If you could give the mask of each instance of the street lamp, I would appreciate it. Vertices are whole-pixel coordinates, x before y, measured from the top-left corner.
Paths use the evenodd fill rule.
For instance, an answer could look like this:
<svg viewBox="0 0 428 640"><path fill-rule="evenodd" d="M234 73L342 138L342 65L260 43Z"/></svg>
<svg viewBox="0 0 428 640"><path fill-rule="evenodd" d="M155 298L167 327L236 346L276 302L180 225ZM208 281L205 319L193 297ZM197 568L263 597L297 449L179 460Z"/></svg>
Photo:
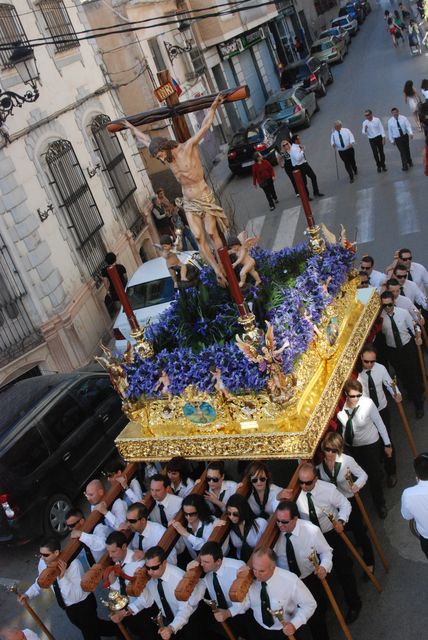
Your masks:
<svg viewBox="0 0 428 640"><path fill-rule="evenodd" d="M19 75L22 82L26 85L30 85L31 88L26 91L23 96L12 91L0 92L0 123L4 122L8 116L12 114L15 107L20 107L27 102L33 102L37 100L39 96L39 92L37 88L37 81L39 78L39 74L32 47L27 46L20 42L16 42L8 62L15 67Z"/></svg>
<svg viewBox="0 0 428 640"><path fill-rule="evenodd" d="M172 45L168 42L164 41L164 45L166 49L169 58L171 62L179 55L192 51L192 36L191 27L190 23L183 21L178 24L178 30L182 35L184 42L184 47L174 44Z"/></svg>

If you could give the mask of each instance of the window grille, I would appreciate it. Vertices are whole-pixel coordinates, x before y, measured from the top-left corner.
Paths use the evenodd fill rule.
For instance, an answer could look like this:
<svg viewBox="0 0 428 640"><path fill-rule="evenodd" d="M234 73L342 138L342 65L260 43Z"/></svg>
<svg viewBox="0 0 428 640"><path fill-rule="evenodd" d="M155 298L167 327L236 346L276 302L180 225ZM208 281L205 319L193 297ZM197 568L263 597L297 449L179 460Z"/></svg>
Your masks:
<svg viewBox="0 0 428 640"><path fill-rule="evenodd" d="M47 27L50 34L55 43L56 51L61 51L80 46L80 44L76 35L67 10L62 0L40 0L39 7L46 22Z"/></svg>
<svg viewBox="0 0 428 640"><path fill-rule="evenodd" d="M104 223L79 162L69 141L61 139L50 144L46 153L46 161L53 179L50 184L55 186L62 204L61 208L65 209L68 216L67 226L74 231L77 247L92 277L99 281L100 271L104 264L106 249L100 233L100 230Z"/></svg>
<svg viewBox="0 0 428 640"><path fill-rule="evenodd" d="M2 68L13 67L9 60L15 44L19 42L23 44L28 44L28 40L16 10L11 4L0 4L0 63Z"/></svg>

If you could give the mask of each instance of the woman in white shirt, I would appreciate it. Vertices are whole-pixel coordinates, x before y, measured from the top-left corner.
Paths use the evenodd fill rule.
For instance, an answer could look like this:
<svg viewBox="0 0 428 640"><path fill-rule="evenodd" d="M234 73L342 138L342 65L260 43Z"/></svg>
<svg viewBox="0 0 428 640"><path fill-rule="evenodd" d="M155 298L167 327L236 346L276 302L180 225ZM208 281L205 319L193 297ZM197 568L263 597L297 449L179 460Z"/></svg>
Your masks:
<svg viewBox="0 0 428 640"><path fill-rule="evenodd" d="M344 442L342 436L335 432L329 432L321 444L321 449L325 456L323 461L317 466L318 474L321 480L334 484L341 493L351 502L352 510L346 528L354 533L357 544L361 548L364 560L371 570L374 571L374 556L372 546L358 506L354 498L355 494L359 492L366 483L368 478L367 474L357 463L354 458L344 453ZM347 479L349 474L352 484Z"/></svg>
<svg viewBox="0 0 428 640"><path fill-rule="evenodd" d="M392 448L388 432L374 403L371 399L363 396L361 383L356 379L351 378L346 383L344 389L346 400L342 410L336 415L342 426L342 433L345 443L346 451L351 454L367 473L370 491L380 519L386 518L387 513L383 489L383 477L381 463L381 442L382 440L386 457L392 457Z"/></svg>
<svg viewBox="0 0 428 640"><path fill-rule="evenodd" d="M272 483L270 471L264 462L253 462L247 468L245 472L245 477L251 485L251 493L248 499L248 503L255 516L269 519L270 515L274 512L274 508L273 504L276 500L277 496L282 490L282 488Z"/></svg>
<svg viewBox="0 0 428 640"><path fill-rule="evenodd" d="M229 498L226 507L226 513L231 523L230 530L230 544L228 556L247 562L259 540L267 525L267 521L262 518L256 518L252 512L246 499L238 493Z"/></svg>
<svg viewBox="0 0 428 640"><path fill-rule="evenodd" d="M187 460L181 456L176 456L166 463L166 469L168 477L171 483L170 487L174 494L183 498L187 496L191 491L195 483L189 478L190 470Z"/></svg>
<svg viewBox="0 0 428 640"><path fill-rule="evenodd" d="M197 494L190 494L183 499L182 506L182 510L188 526L184 526L179 522L175 520L170 523L182 537L192 559L195 559L200 549L208 539L212 532L214 524L214 518L211 513L210 509L203 497Z"/></svg>

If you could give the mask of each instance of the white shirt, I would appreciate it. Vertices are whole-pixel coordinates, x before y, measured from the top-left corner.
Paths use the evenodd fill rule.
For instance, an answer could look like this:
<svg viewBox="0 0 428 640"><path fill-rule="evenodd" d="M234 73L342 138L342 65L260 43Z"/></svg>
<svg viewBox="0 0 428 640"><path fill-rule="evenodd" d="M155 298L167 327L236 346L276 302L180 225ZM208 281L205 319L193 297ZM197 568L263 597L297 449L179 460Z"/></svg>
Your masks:
<svg viewBox="0 0 428 640"><path fill-rule="evenodd" d="M381 272L374 269L373 269L370 275L366 272L368 276L369 280L369 285L377 288L378 290L385 283L388 278L387 278L386 274Z"/></svg>
<svg viewBox="0 0 428 640"><path fill-rule="evenodd" d="M114 502L109 511L108 510L101 523L109 527L114 530L118 529L118 528L122 523L126 522L127 512L127 505L125 501L118 497ZM91 511L95 510L96 505L91 505Z"/></svg>
<svg viewBox="0 0 428 640"><path fill-rule="evenodd" d="M144 566L144 561L134 561L132 557L133 555L133 550L128 547L126 555L122 563L121 562L122 569L127 576L132 577L136 572L136 571ZM128 608L135 614L142 610L146 605L142 594L138 597L128 596L129 600ZM109 588L120 592L120 582L118 576ZM126 586L130 581L125 579Z"/></svg>
<svg viewBox="0 0 428 640"><path fill-rule="evenodd" d="M331 135L331 139L330 141L332 147L336 147L339 151L344 150L356 143L354 136L350 130L346 128L342 127L340 131L334 130ZM343 140L343 146L342 146L339 135L340 134Z"/></svg>
<svg viewBox="0 0 428 640"><path fill-rule="evenodd" d="M166 528L161 525L161 524L147 520L146 525L143 532L140 534L136 532L133 537L129 545L132 550L139 550L139 545L140 535L143 536L142 541L142 549L145 553L150 548L158 545L161 538L166 532ZM177 553L174 547L168 555L168 562L172 564L177 564Z"/></svg>
<svg viewBox="0 0 428 640"><path fill-rule="evenodd" d="M354 434L352 446L355 447L373 444L381 437L385 446L391 446L390 439L385 425L373 401L368 397L361 396L357 404L358 409L352 419ZM349 417L345 410L353 411L345 404L337 416L343 427L343 434L345 437L345 429L348 418Z"/></svg>
<svg viewBox="0 0 428 640"><path fill-rule="evenodd" d="M414 336L414 326L413 321L409 313L405 310L400 308L394 307L394 312L393 317L399 331L402 344L405 345L411 340L411 336ZM386 343L388 347L396 348L396 344L394 338L390 316L383 310L380 316L383 318L382 331L385 337Z"/></svg>
<svg viewBox="0 0 428 640"><path fill-rule="evenodd" d="M319 557L320 563L329 574L332 568L332 555L333 551L327 542L319 527L306 520L298 519L295 527L290 538L295 554L297 563L301 573L299 578L303 579L314 573L314 565L309 559L310 554L315 550ZM279 567L289 570L286 552L286 535L280 531L278 539L273 549L277 555Z"/></svg>
<svg viewBox="0 0 428 640"><path fill-rule="evenodd" d="M274 512L273 504L276 499L278 494L282 491L282 487L280 487L274 484L270 484L266 502L264 506L264 512L270 515ZM251 509L256 516L262 516L262 511L255 497L255 489L253 489L251 494L248 499L248 502Z"/></svg>
<svg viewBox="0 0 428 640"><path fill-rule="evenodd" d="M368 477L367 473L360 467L353 457L346 454L339 455L336 455L336 462L338 471L336 476L336 469L330 474L334 477L335 481L330 477L325 469L324 464L320 463L317 467L320 478L325 481L331 483L336 486L339 491L347 498L352 498L354 495L346 478L347 472L350 471L355 478L353 483L360 489L366 484Z"/></svg>
<svg viewBox="0 0 428 640"><path fill-rule="evenodd" d="M314 612L317 605L315 600L309 590L299 578L294 574L281 568L277 567L270 579L266 582L270 605L270 609L274 610L283 609L284 619L292 624L297 629L307 622ZM249 596L250 606L253 611L254 617L258 624L265 629L276 630L282 630L282 625L275 617L273 626L268 627L263 623L261 607L261 582L255 580L250 587L249 592Z"/></svg>
<svg viewBox="0 0 428 640"><path fill-rule="evenodd" d="M428 100L428 90L422 89L421 88L421 92L425 99L426 100Z"/></svg>
<svg viewBox="0 0 428 640"><path fill-rule="evenodd" d="M426 297L421 290L417 284L413 281L406 279L406 280L403 286L404 295L411 300L413 304L417 303L419 305L423 307L421 308L427 309L427 304Z"/></svg>
<svg viewBox="0 0 428 640"><path fill-rule="evenodd" d="M426 268L420 263L416 263L412 261L411 268L410 266L410 271L412 278L413 282L418 286L425 295L427 295L428 289L428 272Z"/></svg>
<svg viewBox="0 0 428 640"><path fill-rule="evenodd" d="M178 496L171 494L167 494L164 499L160 502L156 502L156 503L149 516L150 520L157 523L162 524L160 515L159 504L163 505L165 514L169 523L181 509L182 499Z"/></svg>
<svg viewBox="0 0 428 640"><path fill-rule="evenodd" d="M387 400L384 391L384 385L393 397L393 382L386 368L381 364L376 362L371 369L371 376L375 386L379 404L377 408L379 412L387 406ZM358 374L358 379L361 383L363 388L363 396L370 397L369 391L367 370L363 370Z"/></svg>
<svg viewBox="0 0 428 640"><path fill-rule="evenodd" d="M352 508L348 499L332 484L318 479L314 487L310 492L322 533L327 533L333 529L333 525L330 521L327 515L322 509L332 513L336 520L341 520L345 523L348 521ZM307 494L303 489L300 493L296 502L300 516L304 520L310 521Z"/></svg>
<svg viewBox="0 0 428 640"><path fill-rule="evenodd" d="M428 539L428 481L418 480L418 484L412 487L406 488L403 492L401 500L401 512L404 519L409 520L414 519L416 524L416 528L419 534L424 538Z"/></svg>
<svg viewBox="0 0 428 640"><path fill-rule="evenodd" d="M398 128L397 121L399 122L404 136L404 134L413 135L412 129L409 120L404 116L400 114L397 120L395 117L391 117L388 121L388 136L391 143L393 143L395 139L401 136Z"/></svg>
<svg viewBox="0 0 428 640"><path fill-rule="evenodd" d="M231 587L237 576L237 573L239 569L245 566L245 563L239 560L224 557L220 567L216 572L219 583L228 606L228 609L232 617L245 612L249 607L249 601L247 596L242 602L232 602L230 599L229 592ZM209 572L203 577L203 581L208 591L210 599L217 601L215 590L213 586L213 572Z"/></svg>
<svg viewBox="0 0 428 640"><path fill-rule="evenodd" d="M35 633L31 630L27 629L23 629L22 632L27 640L40 640L40 637Z"/></svg>
<svg viewBox="0 0 428 640"><path fill-rule="evenodd" d="M414 321L419 323L419 314L418 310L408 297L403 295L399 294L397 298L394 300L395 306L399 308L404 309L409 312L411 316Z"/></svg>
<svg viewBox="0 0 428 640"><path fill-rule="evenodd" d="M177 488L175 488L171 483L170 487L173 493L178 496L182 498L186 497L192 490L194 486L194 482L192 479L188 478L187 480L187 484L185 486L181 481L179 484Z"/></svg>
<svg viewBox="0 0 428 640"><path fill-rule="evenodd" d="M225 506L229 498L236 493L237 486L236 482L228 480L223 480L219 493L213 494L224 504L224 508L222 508L222 511L225 511ZM216 511L216 505L212 504L211 502L207 501L207 503L213 513L217 512Z"/></svg>
<svg viewBox="0 0 428 640"><path fill-rule="evenodd" d="M369 139L372 139L379 136L382 136L382 138L385 138L385 133L383 125L379 117L373 117L371 121L367 119L364 120L362 126L362 131L363 135L367 135Z"/></svg>
<svg viewBox="0 0 428 640"><path fill-rule="evenodd" d="M183 536L182 538L192 558L196 558L198 552L208 539L213 531L214 525L214 521L212 522L203 523L198 520L197 528L195 534L189 530L189 536ZM202 527L201 536L199 537L196 535L201 529Z"/></svg>
<svg viewBox="0 0 428 640"><path fill-rule="evenodd" d="M290 156L291 162L293 166L297 166L307 162L304 152L298 144L295 143L291 145L290 152Z"/></svg>
<svg viewBox="0 0 428 640"><path fill-rule="evenodd" d="M258 526L258 532L253 525L250 529L246 537L245 541L250 547L255 548L261 536L266 528L267 524L266 520L262 518L256 518L256 522ZM230 540L237 552L238 559L241 559L241 550L243 543L243 541L231 527L230 532Z"/></svg>
<svg viewBox="0 0 428 640"><path fill-rule="evenodd" d="M175 596L175 589L186 573L179 568L167 563L164 573L161 578L165 597L174 615L174 619L169 625L175 633L185 625L196 608L198 603L202 599L205 587L202 581L199 581L192 594L191 598L186 602L177 600ZM146 608L151 606L154 600L164 617L165 616L158 590L158 579L150 579L142 594L144 598Z"/></svg>
<svg viewBox="0 0 428 640"><path fill-rule="evenodd" d="M107 537L111 532L110 528L101 524L97 524L92 533L88 533L82 532L80 538L81 543L87 547L91 552L95 562L98 562L106 550L106 546L105 542Z"/></svg>
<svg viewBox="0 0 428 640"><path fill-rule="evenodd" d="M124 499L128 506L137 502L141 502L143 498L143 492L141 486L139 482L135 477L130 482L127 488L124 493Z"/></svg>
<svg viewBox="0 0 428 640"><path fill-rule="evenodd" d="M83 567L79 560L74 559L67 568L63 577L58 579L59 588L63 599L66 606L70 606L86 599L89 594L83 591L80 584L84 573ZM37 597L42 592L42 588L38 584L36 580L27 590L24 594L30 599ZM43 558L40 558L38 565L38 576L48 567ZM54 591L53 586L50 586L51 590Z"/></svg>

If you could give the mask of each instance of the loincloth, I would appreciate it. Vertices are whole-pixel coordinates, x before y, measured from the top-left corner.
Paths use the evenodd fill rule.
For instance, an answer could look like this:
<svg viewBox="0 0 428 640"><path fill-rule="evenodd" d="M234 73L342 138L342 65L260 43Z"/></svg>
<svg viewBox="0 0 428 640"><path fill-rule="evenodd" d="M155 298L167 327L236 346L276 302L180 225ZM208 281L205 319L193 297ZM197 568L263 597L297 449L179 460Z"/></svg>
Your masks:
<svg viewBox="0 0 428 640"><path fill-rule="evenodd" d="M229 229L229 221L222 207L215 202L214 192L210 191L202 198L190 200L183 198L182 203L183 208L186 214L187 213L201 217L202 219L207 215L211 215L215 217L220 231L224 233Z"/></svg>

